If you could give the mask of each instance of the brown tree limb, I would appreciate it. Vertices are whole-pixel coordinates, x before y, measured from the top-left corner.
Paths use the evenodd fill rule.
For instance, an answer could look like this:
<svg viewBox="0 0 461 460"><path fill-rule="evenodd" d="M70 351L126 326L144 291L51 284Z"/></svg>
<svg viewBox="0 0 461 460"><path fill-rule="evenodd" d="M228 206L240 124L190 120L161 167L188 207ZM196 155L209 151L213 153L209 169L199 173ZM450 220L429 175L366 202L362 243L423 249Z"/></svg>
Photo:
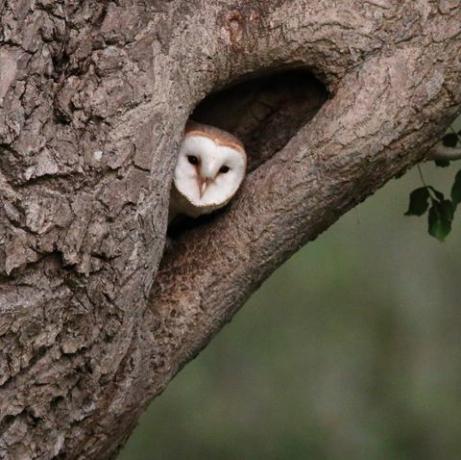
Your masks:
<svg viewBox="0 0 461 460"><path fill-rule="evenodd" d="M461 147L450 147L444 146L442 142L439 142L429 150L429 160L446 160L453 161L461 159Z"/></svg>
<svg viewBox="0 0 461 460"><path fill-rule="evenodd" d="M421 153L434 137L434 126L428 124L428 129L416 132L413 125L424 120L409 120L409 113L415 112L409 101L426 96L425 105L434 104L442 114L454 102L441 86L436 98L414 81L412 77L424 52L405 47L392 56L372 58L357 72L346 78L335 96L317 115L284 149L249 176L238 200L233 203L229 211L209 226L186 233L166 255L152 291L151 307L157 322L167 325L156 329L169 335L168 345L177 345L164 353L172 362L165 365L175 369L202 347L268 275L302 245L316 237L343 214L405 168L421 159ZM371 80L381 81L382 85L367 84ZM154 341L155 354L159 349Z"/></svg>

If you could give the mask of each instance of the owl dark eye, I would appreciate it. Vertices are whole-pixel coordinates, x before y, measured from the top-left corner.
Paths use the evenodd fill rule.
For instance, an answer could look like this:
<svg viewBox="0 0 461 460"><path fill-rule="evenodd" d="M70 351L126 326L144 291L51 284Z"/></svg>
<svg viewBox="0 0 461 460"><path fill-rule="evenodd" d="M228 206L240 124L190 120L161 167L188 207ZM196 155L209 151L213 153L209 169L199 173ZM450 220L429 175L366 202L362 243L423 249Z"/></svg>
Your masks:
<svg viewBox="0 0 461 460"><path fill-rule="evenodd" d="M197 156L193 155L187 155L187 158L190 164L195 165L197 165L199 162L199 160Z"/></svg>
<svg viewBox="0 0 461 460"><path fill-rule="evenodd" d="M220 168L219 172L224 174L228 172L231 169L228 166L224 165Z"/></svg>

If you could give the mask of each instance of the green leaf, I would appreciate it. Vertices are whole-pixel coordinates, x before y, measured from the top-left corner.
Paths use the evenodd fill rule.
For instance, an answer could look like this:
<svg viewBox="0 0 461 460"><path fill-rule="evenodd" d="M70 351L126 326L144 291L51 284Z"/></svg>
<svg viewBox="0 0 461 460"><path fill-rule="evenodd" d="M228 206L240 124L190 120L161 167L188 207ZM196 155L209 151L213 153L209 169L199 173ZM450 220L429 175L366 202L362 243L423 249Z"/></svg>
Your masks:
<svg viewBox="0 0 461 460"><path fill-rule="evenodd" d="M449 133L444 136L443 135L442 141L443 145L447 147L456 147L458 140L458 135L455 133Z"/></svg>
<svg viewBox="0 0 461 460"><path fill-rule="evenodd" d="M446 167L450 166L450 161L445 159L436 159L438 160L434 160L436 166L441 167Z"/></svg>
<svg viewBox="0 0 461 460"><path fill-rule="evenodd" d="M454 206L457 206L461 201L461 170L456 174L454 183L451 190L451 196Z"/></svg>
<svg viewBox="0 0 461 460"><path fill-rule="evenodd" d="M434 200L429 211L428 222L428 233L440 241L444 241L446 237L450 232L454 213L454 206L450 200L444 200L440 202Z"/></svg>
<svg viewBox="0 0 461 460"><path fill-rule="evenodd" d="M405 215L410 216L412 215L419 216L423 215L427 210L429 205L429 200L430 196L429 191L427 187L421 187L411 192L410 196L410 200L409 207Z"/></svg>
<svg viewBox="0 0 461 460"><path fill-rule="evenodd" d="M451 224L454 217L455 211L455 207L452 202L452 201L448 200L444 200L442 203L438 203L441 210L442 214L444 218L445 219L449 220Z"/></svg>

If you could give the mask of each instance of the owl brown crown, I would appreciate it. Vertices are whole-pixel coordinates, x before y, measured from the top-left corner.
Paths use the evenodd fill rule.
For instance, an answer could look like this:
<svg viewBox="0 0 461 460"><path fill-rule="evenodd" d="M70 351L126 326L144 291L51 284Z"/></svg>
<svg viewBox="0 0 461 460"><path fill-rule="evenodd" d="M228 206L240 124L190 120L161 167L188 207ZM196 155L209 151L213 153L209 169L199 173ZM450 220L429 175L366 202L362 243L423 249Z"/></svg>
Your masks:
<svg viewBox="0 0 461 460"><path fill-rule="evenodd" d="M208 125L195 122L196 121L189 121L185 128L185 135L203 135L207 137L212 139L216 144L223 146L230 147L235 149L245 155L245 149L243 144L238 138L227 132L213 126Z"/></svg>

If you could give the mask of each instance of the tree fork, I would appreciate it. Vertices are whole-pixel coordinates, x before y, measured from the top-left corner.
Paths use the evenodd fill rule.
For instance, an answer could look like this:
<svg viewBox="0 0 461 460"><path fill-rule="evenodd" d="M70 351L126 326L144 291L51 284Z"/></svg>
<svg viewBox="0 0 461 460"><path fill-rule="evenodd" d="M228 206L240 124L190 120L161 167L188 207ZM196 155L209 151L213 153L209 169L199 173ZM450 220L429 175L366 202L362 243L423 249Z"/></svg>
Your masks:
<svg viewBox="0 0 461 460"><path fill-rule="evenodd" d="M266 277L298 248L329 227L339 217L399 173L421 160L456 114L461 104L461 13L458 0L427 0L352 2L293 0L239 1L75 1L24 0L0 2L0 455L7 459L112 458L134 428L137 418L152 398L159 394L183 365L200 351ZM253 125L237 118L234 131L246 133L263 151L235 201L220 215L181 234L162 259L165 244L169 190L178 142L189 115L208 94L234 84L292 69L305 69L322 82L329 96L316 115L276 124L279 130L264 130L265 117ZM324 101L325 90L313 83L310 108ZM297 110L289 105L287 113L277 107L280 121Z"/></svg>

